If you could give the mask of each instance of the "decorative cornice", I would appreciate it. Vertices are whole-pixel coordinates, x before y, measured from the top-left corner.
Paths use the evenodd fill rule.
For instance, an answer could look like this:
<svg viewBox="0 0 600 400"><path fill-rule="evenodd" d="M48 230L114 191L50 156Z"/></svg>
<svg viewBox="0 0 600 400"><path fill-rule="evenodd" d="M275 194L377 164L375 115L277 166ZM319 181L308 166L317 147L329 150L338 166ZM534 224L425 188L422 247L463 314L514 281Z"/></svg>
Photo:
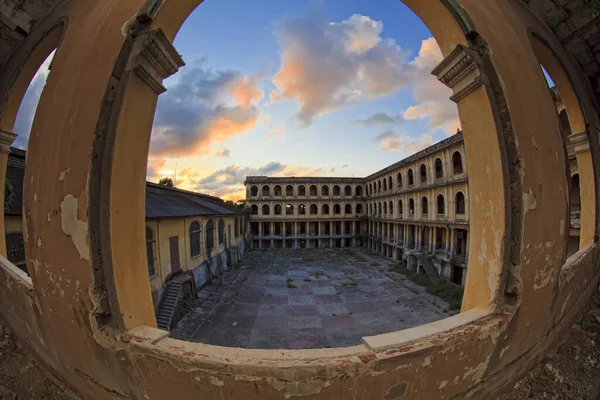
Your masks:
<svg viewBox="0 0 600 400"><path fill-rule="evenodd" d="M458 45L432 72L440 81L453 90L454 95L449 98L457 103L482 85L488 83L482 71L482 64L479 55L473 50L462 45Z"/></svg>
<svg viewBox="0 0 600 400"><path fill-rule="evenodd" d="M146 33L140 36L134 45L134 55L131 60L130 70L132 70L148 84L156 93L161 94L167 90L162 84L163 80L176 73L185 63L173 45L160 28Z"/></svg>
<svg viewBox="0 0 600 400"><path fill-rule="evenodd" d="M574 148L575 154L580 154L585 153L590 151L588 139L586 131L578 133L569 136L569 139Z"/></svg>
<svg viewBox="0 0 600 400"><path fill-rule="evenodd" d="M10 148L17 136L17 134L13 133L12 132L0 129L0 152L6 154L10 153Z"/></svg>

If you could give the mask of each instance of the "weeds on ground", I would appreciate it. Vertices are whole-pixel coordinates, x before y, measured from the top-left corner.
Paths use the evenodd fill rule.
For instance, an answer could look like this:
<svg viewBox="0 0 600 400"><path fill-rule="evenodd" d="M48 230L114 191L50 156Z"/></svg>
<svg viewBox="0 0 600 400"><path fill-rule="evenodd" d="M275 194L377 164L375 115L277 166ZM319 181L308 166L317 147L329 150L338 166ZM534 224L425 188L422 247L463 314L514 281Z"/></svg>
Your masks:
<svg viewBox="0 0 600 400"><path fill-rule="evenodd" d="M351 286L357 286L357 283L353 280L355 279L349 278L349 280L347 281L342 282L340 285L344 287Z"/></svg>
<svg viewBox="0 0 600 400"><path fill-rule="evenodd" d="M292 279L290 278L288 278L286 282L287 282L287 287L290 288L295 288L298 287L294 284Z"/></svg>
<svg viewBox="0 0 600 400"><path fill-rule="evenodd" d="M304 281L307 282L312 282L312 279L308 278L304 278Z"/></svg>
<svg viewBox="0 0 600 400"><path fill-rule="evenodd" d="M330 279L330 276L327 274L321 271L316 271L314 274L315 278L319 279L320 277L324 276L329 279Z"/></svg>
<svg viewBox="0 0 600 400"><path fill-rule="evenodd" d="M390 271L401 274L418 285L424 287L428 293L448 302L450 310L457 310L461 308L464 289L463 287L449 283L442 283L436 284L430 281L428 277L424 275L411 272L406 267L406 262L395 264L389 267ZM415 293L414 289L410 288L408 289Z"/></svg>

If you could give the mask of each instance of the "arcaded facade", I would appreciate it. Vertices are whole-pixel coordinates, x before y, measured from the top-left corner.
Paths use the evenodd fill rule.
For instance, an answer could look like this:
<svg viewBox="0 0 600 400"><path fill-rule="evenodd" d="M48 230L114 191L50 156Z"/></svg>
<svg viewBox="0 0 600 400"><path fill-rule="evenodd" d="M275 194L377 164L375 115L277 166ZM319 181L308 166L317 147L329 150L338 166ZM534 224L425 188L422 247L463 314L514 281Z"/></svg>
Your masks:
<svg viewBox="0 0 600 400"><path fill-rule="evenodd" d="M407 261L410 270L426 273L433 281L447 280L462 285L466 278L469 218L468 207L468 182L462 131L411 156L364 178L316 178L249 176L246 180L246 207L250 214L250 232L253 248L265 249L276 248L335 248L364 246L394 260Z"/></svg>
<svg viewBox="0 0 600 400"><path fill-rule="evenodd" d="M600 277L600 146L597 135L600 121L599 38L587 33L598 27L594 2L531 0L402 0L429 27L445 58L432 73L452 90L464 136L464 159L469 165L469 214L478 216L469 220L469 265L460 314L414 328L365 337L360 345L339 349L289 350L257 350L222 347L173 339L158 325L153 307L145 243L145 179L152 123L158 96L166 90L162 82L184 64L173 42L179 28L201 0L92 0L32 1L7 0L2 3L3 45L0 60L0 185L4 177L16 113L36 70L54 49L58 49L34 118L28 146L23 195L24 245L29 275L0 256L0 313L3 321L48 373L83 399L157 399L186 398L268 400L295 399L491 399L505 391L562 343L598 288ZM571 178L569 161L556 109L540 64L547 70L564 102L580 180L579 251L569 256ZM0 213L0 254L6 255L4 214Z"/></svg>

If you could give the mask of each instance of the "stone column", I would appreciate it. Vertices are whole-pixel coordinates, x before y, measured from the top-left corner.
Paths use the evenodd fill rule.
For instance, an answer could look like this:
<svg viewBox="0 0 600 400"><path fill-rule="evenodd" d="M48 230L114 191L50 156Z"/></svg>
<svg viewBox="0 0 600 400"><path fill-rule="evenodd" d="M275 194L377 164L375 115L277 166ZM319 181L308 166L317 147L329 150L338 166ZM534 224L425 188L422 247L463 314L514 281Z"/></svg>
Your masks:
<svg viewBox="0 0 600 400"><path fill-rule="evenodd" d="M453 227L451 230L450 247L450 255L453 255L455 252L455 230Z"/></svg>
<svg viewBox="0 0 600 400"><path fill-rule="evenodd" d="M594 242L595 228L595 201L594 184L586 184L594 181L593 163L586 131L576 134L572 134L569 138L574 147L577 160L577 167L580 179L580 201L581 205L580 226L580 239L579 248L582 249L590 245ZM570 220L570 212L568 217Z"/></svg>
<svg viewBox="0 0 600 400"><path fill-rule="evenodd" d="M0 196L1 204L4 204L5 196L5 192L4 188L6 183L6 175L8 156L10 152L10 147L18 135L11 132L0 129L0 189ZM6 257L7 253L5 235L5 226L4 211L0 215L0 254Z"/></svg>

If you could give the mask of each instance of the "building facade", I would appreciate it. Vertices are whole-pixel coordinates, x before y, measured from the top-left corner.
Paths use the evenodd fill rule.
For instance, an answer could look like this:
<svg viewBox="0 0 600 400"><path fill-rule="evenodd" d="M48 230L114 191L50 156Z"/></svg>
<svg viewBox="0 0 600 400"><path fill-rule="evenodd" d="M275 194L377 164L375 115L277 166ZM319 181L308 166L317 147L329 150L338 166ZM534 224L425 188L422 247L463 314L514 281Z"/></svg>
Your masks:
<svg viewBox="0 0 600 400"><path fill-rule="evenodd" d="M461 285L465 282L468 253L469 222L468 203L468 181L462 132L454 135L411 156L364 178L316 178L249 176L245 182L247 194L246 206L250 213L250 232L252 247L261 249L280 248L319 248L366 247L387 257L399 261L406 261L410 270L427 273L433 281L447 280Z"/></svg>

